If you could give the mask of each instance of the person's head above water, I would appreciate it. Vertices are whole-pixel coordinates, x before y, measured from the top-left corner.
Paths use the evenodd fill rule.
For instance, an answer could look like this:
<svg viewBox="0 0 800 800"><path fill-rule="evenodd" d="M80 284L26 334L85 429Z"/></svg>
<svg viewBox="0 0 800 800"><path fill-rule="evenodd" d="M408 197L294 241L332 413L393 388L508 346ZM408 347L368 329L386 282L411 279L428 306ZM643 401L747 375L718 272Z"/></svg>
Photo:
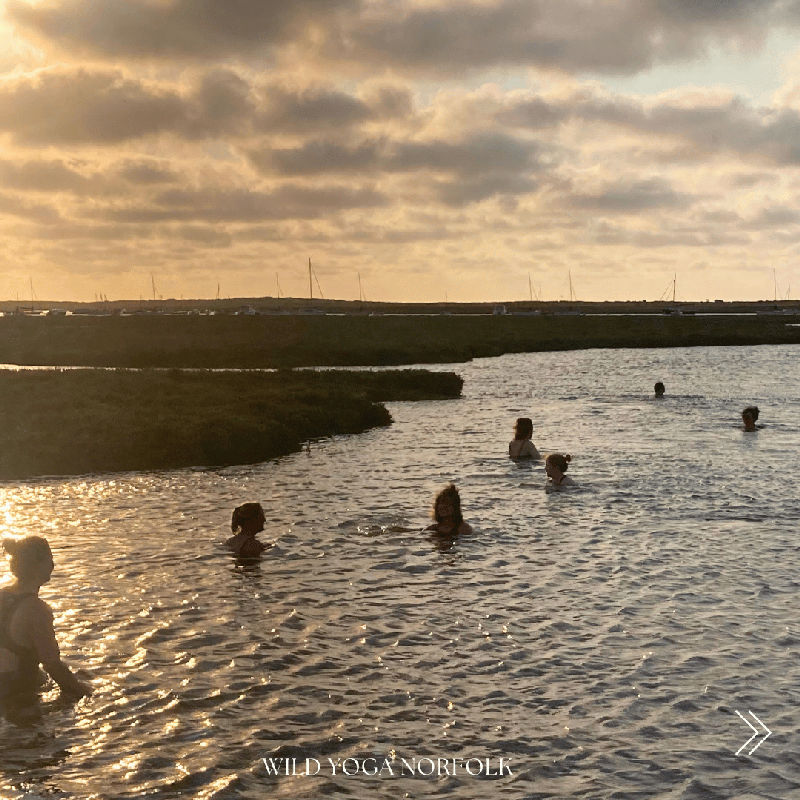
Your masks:
<svg viewBox="0 0 800 800"><path fill-rule="evenodd" d="M517 418L514 429L514 440L521 440L528 439L532 437L533 426L531 418Z"/></svg>
<svg viewBox="0 0 800 800"><path fill-rule="evenodd" d="M742 412L742 419L744 424L745 430L755 430L755 423L758 419L759 415L759 410L757 406L747 406Z"/></svg>
<svg viewBox="0 0 800 800"><path fill-rule="evenodd" d="M654 393L656 397L663 397L665 391L665 387L663 382L659 381L654 384Z"/></svg>
<svg viewBox="0 0 800 800"><path fill-rule="evenodd" d="M567 471L569 462L571 461L571 454L552 453L547 456L545 463L545 469L548 475L550 475L550 471L554 466L559 472L563 473Z"/></svg>
<svg viewBox="0 0 800 800"><path fill-rule="evenodd" d="M48 581L53 568L52 552L46 539L39 536L32 535L21 538L7 538L2 541L3 547L10 559L9 567L13 575L20 581L29 581L40 584Z"/></svg>
<svg viewBox="0 0 800 800"><path fill-rule="evenodd" d="M250 534L254 535L264 529L265 515L262 506L256 502L248 502L236 507L233 512L231 522L231 530L235 533L239 531L246 534Z"/></svg>
<svg viewBox="0 0 800 800"><path fill-rule="evenodd" d="M434 520L439 523L452 521L456 526L460 525L463 521L460 496L457 488L453 483L449 483L439 491L435 498L434 504L431 515Z"/></svg>

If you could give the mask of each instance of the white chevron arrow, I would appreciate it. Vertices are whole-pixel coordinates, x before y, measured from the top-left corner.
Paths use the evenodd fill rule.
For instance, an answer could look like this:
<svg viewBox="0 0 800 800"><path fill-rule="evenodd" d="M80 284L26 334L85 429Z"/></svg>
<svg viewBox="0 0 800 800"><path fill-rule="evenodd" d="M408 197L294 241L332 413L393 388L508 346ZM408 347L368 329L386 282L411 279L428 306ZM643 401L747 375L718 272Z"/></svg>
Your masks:
<svg viewBox="0 0 800 800"><path fill-rule="evenodd" d="M760 731L755 727L736 709L735 712L748 726L754 733L736 752L735 755L738 756L754 739L760 735ZM760 746L772 733L767 727L752 711L747 711L766 732L766 735L748 752L748 756L752 755Z"/></svg>

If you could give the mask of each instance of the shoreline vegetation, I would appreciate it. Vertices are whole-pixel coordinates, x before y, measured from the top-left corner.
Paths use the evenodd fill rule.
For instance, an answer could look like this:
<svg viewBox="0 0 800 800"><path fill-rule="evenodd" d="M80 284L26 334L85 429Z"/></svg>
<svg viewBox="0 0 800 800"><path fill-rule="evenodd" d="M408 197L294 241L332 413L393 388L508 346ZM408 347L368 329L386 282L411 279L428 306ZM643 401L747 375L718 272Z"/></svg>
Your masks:
<svg viewBox="0 0 800 800"><path fill-rule="evenodd" d="M305 441L340 434L358 433L391 423L391 416L381 401L450 399L460 397L463 381L456 373L409 370L381 372L332 371L324 372L283 370L273 373L202 372L101 370L97 371L53 370L49 371L0 371L0 418L3 422L4 442L0 454L0 479L15 480L39 476L74 475L102 472L168 469L198 466L211 467L260 462L299 450Z"/></svg>
<svg viewBox="0 0 800 800"><path fill-rule="evenodd" d="M0 363L21 365L190 368L289 368L305 366L377 366L460 362L507 353L599 348L660 347L779 344L800 343L800 313L787 309L780 313L697 315L680 314L604 315L573 313L532 315L514 314L357 315L345 314L188 315L126 315L29 317L18 315L0 317Z"/></svg>

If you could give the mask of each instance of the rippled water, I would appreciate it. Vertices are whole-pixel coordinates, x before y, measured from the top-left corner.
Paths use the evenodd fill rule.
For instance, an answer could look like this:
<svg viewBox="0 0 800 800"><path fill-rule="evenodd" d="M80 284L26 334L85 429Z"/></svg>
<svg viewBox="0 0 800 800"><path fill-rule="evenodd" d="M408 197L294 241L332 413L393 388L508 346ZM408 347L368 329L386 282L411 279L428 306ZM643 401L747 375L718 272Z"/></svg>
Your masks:
<svg viewBox="0 0 800 800"><path fill-rule="evenodd" d="M798 494L793 470L800 447L800 347L751 347L524 354L453 366L466 380L463 400L389 404L396 423L390 428L310 444L309 450L274 462L232 469L139 473L0 485L0 529L5 533L45 532L53 545L57 570L42 594L54 608L64 657L93 676L96 694L73 707L46 695L43 720L27 728L0 723L0 791L4 797L242 797L661 798L800 797L798 578ZM546 495L542 464L513 464L505 456L513 419L531 415L538 449L570 451L575 490ZM264 539L275 543L255 570L237 567L222 546L234 504L261 499L268 514ZM458 483L474 534L448 548L419 533L435 490L450 478ZM400 776L399 759L488 758L493 772L503 757L512 775ZM395 758L395 774L342 776L326 760ZM319 776L270 776L261 758L319 759ZM752 756L734 754L752 734L734 711L754 712L774 733ZM764 429L747 435L738 426L742 406L759 404ZM665 381L668 397L659 403L648 397L655 379Z"/></svg>

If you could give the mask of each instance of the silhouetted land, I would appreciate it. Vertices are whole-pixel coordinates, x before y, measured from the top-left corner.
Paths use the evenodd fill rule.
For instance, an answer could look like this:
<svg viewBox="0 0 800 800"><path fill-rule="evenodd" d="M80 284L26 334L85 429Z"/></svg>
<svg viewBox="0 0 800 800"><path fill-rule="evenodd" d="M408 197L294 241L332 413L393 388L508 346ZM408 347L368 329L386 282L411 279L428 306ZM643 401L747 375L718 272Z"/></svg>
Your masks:
<svg viewBox="0 0 800 800"><path fill-rule="evenodd" d="M786 323L800 323L800 315L776 314L703 316L661 314L616 316L594 315L436 315L426 316L297 314L256 316L192 316L0 317L0 362L33 365L74 365L124 367L286 367L320 365L386 365L465 361L475 357L494 356L505 353L592 348L655 347L800 343L800 329Z"/></svg>
<svg viewBox="0 0 800 800"><path fill-rule="evenodd" d="M197 299L121 300L85 303L69 301L45 301L27 302L0 300L0 311L11 313L17 310L37 310L59 309L77 314L161 313L207 313L230 314L245 310L268 314L324 313L356 315L361 314L492 314L501 306L511 313L537 312L547 314L570 312L591 314L610 313L633 314L660 314L666 311L688 313L756 313L775 310L786 310L800 313L800 300L710 301L636 301L520 300L465 303L461 302L390 302L288 297L278 298L266 296L212 299Z"/></svg>
<svg viewBox="0 0 800 800"><path fill-rule="evenodd" d="M379 372L332 372L222 373L163 371L56 371L32 372L0 371L0 416L4 441L0 453L0 479L17 479L39 475L83 474L93 472L226 465L258 462L297 450L305 440L337 434L355 433L391 422L390 414L378 401L454 398L460 395L463 379L452 373L434 373L418 370Z"/></svg>

